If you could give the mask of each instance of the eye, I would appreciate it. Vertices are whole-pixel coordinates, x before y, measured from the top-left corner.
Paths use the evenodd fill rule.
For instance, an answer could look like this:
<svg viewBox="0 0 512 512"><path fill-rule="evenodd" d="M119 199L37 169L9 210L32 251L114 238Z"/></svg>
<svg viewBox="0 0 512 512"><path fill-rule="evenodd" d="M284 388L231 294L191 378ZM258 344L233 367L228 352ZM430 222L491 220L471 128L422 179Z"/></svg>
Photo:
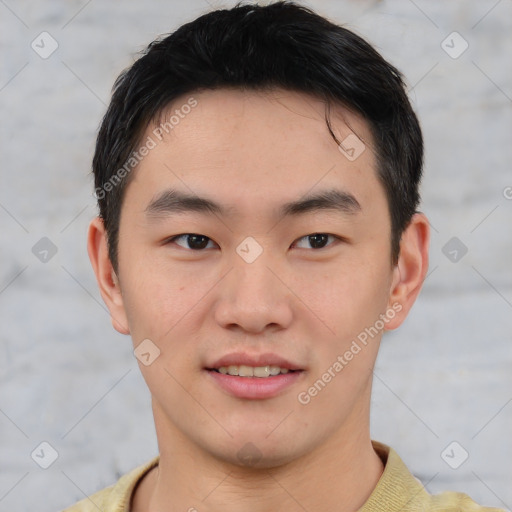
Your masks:
<svg viewBox="0 0 512 512"><path fill-rule="evenodd" d="M191 249L197 251L199 251L206 248L208 241L211 241L207 236L199 234L188 233L175 236L165 241L166 244L171 243L176 243L182 247L186 249ZM185 239L185 246L175 242L180 239Z"/></svg>
<svg viewBox="0 0 512 512"><path fill-rule="evenodd" d="M200 251L208 247L208 242L214 243L210 238L204 235L191 233L177 235L165 241L165 244L174 243L185 249L188 249L196 251ZM327 244L329 237L336 240L342 240L341 237L325 233L315 233L302 237L292 245L301 248L309 248L307 247L299 247L300 242L304 241L309 244L314 249L322 249L332 244L333 243ZM176 242L179 240L185 240L184 244Z"/></svg>
<svg viewBox="0 0 512 512"><path fill-rule="evenodd" d="M301 242L299 241L305 240L307 244L309 242L314 249L322 249L326 246L333 244L326 244L329 237L331 237L337 240L341 240L341 238L334 235L323 233L316 233L308 235L300 238L298 242L294 243L295 245Z"/></svg>

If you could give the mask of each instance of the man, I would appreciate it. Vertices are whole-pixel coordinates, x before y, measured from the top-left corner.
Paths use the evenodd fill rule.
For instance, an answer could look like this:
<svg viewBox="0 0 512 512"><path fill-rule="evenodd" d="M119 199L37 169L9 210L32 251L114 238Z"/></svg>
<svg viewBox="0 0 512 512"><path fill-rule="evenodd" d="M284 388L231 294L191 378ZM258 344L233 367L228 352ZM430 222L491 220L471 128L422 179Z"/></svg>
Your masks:
<svg viewBox="0 0 512 512"><path fill-rule="evenodd" d="M447 492L431 497L391 448L370 439L369 422L372 373L383 331L397 328L403 322L420 291L428 266L429 224L418 208L423 155L422 132L406 95L400 73L360 37L293 3L279 2L266 6L246 5L210 12L150 45L144 55L118 78L111 102L100 129L93 164L100 215L91 222L88 235L89 255L115 330L131 336L142 374L150 390L160 455L120 479L116 484L71 507L70 511L160 512L189 511L363 511L498 510L480 507L464 494Z"/></svg>

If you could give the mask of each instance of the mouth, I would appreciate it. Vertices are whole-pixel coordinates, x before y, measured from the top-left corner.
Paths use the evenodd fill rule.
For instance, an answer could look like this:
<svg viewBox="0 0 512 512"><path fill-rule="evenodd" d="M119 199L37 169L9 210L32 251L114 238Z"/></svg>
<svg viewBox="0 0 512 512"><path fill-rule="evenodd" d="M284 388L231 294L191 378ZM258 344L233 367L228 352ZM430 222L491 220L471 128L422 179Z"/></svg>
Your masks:
<svg viewBox="0 0 512 512"><path fill-rule="evenodd" d="M228 366L221 366L217 368L206 368L207 370L219 373L225 375L245 377L268 378L291 373L304 371L298 369L294 370L274 365L259 366L255 367L247 365L230 365Z"/></svg>
<svg viewBox="0 0 512 512"><path fill-rule="evenodd" d="M267 399L275 397L281 394L287 389L296 384L304 378L305 371L300 369L291 369L270 365L255 367L244 365L232 365L215 368L205 368L206 373L215 386L230 396L245 399Z"/></svg>

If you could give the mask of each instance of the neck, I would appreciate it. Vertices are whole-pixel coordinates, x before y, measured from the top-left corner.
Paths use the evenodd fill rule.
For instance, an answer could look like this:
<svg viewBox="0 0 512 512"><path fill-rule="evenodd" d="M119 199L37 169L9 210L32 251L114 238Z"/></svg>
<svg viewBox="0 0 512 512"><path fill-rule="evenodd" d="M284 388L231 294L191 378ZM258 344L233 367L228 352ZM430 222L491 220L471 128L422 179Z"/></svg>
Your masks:
<svg viewBox="0 0 512 512"><path fill-rule="evenodd" d="M362 411L343 425L340 430L310 452L285 464L273 467L242 467L217 458L208 453L158 416L164 413L154 410L160 449L160 464L144 480L133 504L132 511L173 512L177 511L224 512L238 511L242 507L247 512L265 512L272 508L287 512L319 511L324 512L350 512L361 508L375 487L383 471L383 463L372 447L368 424L364 429L361 420L368 416Z"/></svg>

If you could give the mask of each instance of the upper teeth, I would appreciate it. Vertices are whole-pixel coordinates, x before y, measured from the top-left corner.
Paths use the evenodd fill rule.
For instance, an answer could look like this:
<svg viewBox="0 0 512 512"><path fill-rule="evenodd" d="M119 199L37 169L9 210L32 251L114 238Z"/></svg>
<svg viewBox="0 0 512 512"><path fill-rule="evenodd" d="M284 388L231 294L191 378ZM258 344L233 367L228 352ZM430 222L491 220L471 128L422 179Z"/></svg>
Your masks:
<svg viewBox="0 0 512 512"><path fill-rule="evenodd" d="M231 365L227 366L219 367L218 370L220 373L227 374L235 376L250 377L266 377L278 375L281 373L284 374L288 373L288 369L270 365L265 366L255 367L244 365Z"/></svg>

